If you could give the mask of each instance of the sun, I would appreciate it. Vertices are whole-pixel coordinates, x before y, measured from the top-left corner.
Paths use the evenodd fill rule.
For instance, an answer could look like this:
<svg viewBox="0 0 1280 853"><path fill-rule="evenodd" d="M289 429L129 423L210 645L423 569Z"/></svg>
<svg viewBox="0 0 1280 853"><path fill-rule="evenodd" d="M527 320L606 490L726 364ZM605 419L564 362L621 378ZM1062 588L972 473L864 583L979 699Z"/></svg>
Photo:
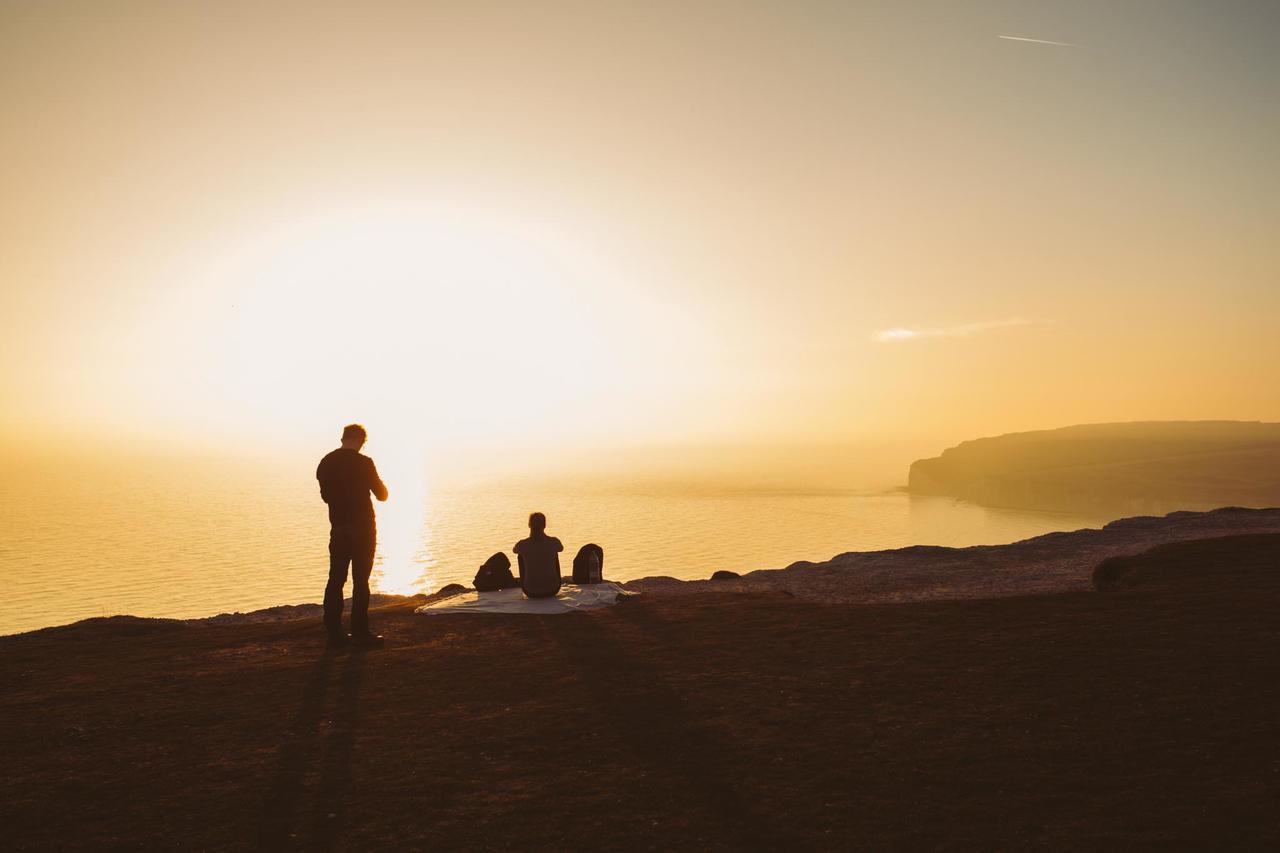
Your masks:
<svg viewBox="0 0 1280 853"><path fill-rule="evenodd" d="M428 445L459 437L530 435L553 430L567 409L630 379L625 337L607 333L633 309L619 301L616 284L597 257L580 245L535 224L471 219L421 205L387 205L302 218L252 237L222 267L218 292L230 296L213 322L219 326L210 359L224 396L236 406L284 428L355 418L395 426L396 431Z"/></svg>
<svg viewBox="0 0 1280 853"><path fill-rule="evenodd" d="M285 454L323 447L343 423L364 422L380 454L443 469L505 470L504 461L580 455L584 448L649 442L714 409L721 347L715 318L653 276L662 266L637 260L630 247L588 223L516 213L514 207L400 201L337 205L326 210L283 212L189 247L139 310L120 349L128 352L132 411L143 413L157 430L214 445L251 443L268 453Z"/></svg>

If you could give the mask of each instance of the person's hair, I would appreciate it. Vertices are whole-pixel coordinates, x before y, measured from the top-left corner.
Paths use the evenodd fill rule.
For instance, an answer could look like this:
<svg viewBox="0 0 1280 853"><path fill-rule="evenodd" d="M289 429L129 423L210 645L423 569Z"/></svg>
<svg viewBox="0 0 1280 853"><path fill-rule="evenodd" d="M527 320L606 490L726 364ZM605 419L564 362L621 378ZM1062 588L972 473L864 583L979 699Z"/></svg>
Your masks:
<svg viewBox="0 0 1280 853"><path fill-rule="evenodd" d="M342 440L358 440L362 442L367 441L367 431L361 424L353 423L345 426L342 435Z"/></svg>
<svg viewBox="0 0 1280 853"><path fill-rule="evenodd" d="M533 531L545 531L546 525L546 516L541 512L534 512L530 514L528 522L529 528Z"/></svg>

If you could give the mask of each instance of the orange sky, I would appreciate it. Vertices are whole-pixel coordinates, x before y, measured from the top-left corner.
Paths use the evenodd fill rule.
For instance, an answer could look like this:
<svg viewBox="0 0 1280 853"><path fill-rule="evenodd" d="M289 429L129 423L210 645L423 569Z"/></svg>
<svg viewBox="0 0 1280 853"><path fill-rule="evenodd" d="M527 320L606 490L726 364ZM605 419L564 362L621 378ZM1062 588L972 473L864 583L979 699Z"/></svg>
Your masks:
<svg viewBox="0 0 1280 853"><path fill-rule="evenodd" d="M271 446L324 447L344 421L362 420L401 447L439 456L521 449L561 454L663 444L765 446L898 441L934 448L979 435L1092 421L1181 418L1280 419L1280 249L1280 79L1272 56L1278 11L1166 3L1155 21L1145 6L1108 3L449 4L73 3L0 3L0 357L0 432L14 439L98 437L192 447L228 446L251 436Z"/></svg>

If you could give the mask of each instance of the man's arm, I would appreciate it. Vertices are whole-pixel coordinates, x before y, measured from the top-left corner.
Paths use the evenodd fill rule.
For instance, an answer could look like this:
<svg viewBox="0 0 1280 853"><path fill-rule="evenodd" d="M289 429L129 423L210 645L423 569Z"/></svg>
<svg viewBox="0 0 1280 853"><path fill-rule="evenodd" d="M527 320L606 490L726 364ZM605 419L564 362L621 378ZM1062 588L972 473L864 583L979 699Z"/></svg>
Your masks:
<svg viewBox="0 0 1280 853"><path fill-rule="evenodd" d="M319 483L322 500L327 504L330 503L331 494L327 488L327 483L328 479L325 475L323 461L318 467L316 473L316 477Z"/></svg>
<svg viewBox="0 0 1280 853"><path fill-rule="evenodd" d="M376 467L371 458L369 464L371 479L370 489L376 499L385 502L388 498L388 489L379 477Z"/></svg>

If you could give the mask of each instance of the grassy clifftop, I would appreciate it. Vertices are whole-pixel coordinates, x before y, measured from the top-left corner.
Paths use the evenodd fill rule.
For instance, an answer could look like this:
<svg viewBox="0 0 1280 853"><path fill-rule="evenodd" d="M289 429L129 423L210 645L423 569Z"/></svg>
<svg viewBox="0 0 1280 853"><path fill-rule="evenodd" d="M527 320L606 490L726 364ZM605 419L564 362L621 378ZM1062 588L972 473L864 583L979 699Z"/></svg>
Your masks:
<svg viewBox="0 0 1280 853"><path fill-rule="evenodd" d="M1273 807L1280 756L1279 534L1174 544L1134 559L1113 591L893 605L820 604L781 594L640 595L608 610L560 616L424 617L401 603L374 612L388 647L370 653L326 654L314 621L194 625L117 617L0 639L1 812L7 849L671 849L1276 849L1280 825Z"/></svg>
<svg viewBox="0 0 1280 853"><path fill-rule="evenodd" d="M1123 513L1166 511L1172 509L1205 509L1217 506L1280 506L1280 423L1213 421L1209 422L1152 422L1082 425L1053 430L1011 434L964 442L934 458L915 461L910 469L909 488L914 493L953 496L985 505L1063 511L1113 510Z"/></svg>

